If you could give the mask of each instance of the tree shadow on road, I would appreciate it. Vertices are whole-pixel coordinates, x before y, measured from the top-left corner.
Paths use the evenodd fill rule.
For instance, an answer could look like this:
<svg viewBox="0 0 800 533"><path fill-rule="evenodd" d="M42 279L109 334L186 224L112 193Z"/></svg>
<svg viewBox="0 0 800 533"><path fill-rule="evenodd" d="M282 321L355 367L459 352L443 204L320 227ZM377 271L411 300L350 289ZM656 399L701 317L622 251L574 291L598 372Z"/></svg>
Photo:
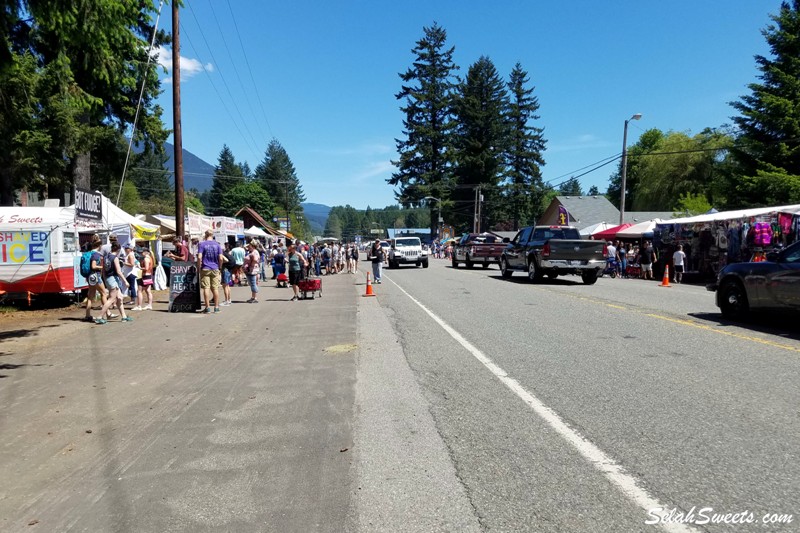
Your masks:
<svg viewBox="0 0 800 533"><path fill-rule="evenodd" d="M761 333L777 336L782 338L800 341L800 334L797 330L798 319L800 315L791 313L779 313L772 312L764 313L752 314L748 319L739 321L726 319L719 313L689 313L688 315L696 320L711 323L714 325L724 327L735 327L742 328Z"/></svg>

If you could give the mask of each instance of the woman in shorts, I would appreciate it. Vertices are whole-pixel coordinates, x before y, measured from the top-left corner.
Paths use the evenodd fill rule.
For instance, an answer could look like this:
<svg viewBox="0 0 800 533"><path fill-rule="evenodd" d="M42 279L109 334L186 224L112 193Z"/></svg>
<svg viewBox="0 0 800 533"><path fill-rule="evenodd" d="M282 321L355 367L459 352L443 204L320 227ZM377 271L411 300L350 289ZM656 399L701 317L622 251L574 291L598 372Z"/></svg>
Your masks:
<svg viewBox="0 0 800 533"><path fill-rule="evenodd" d="M154 265L149 248L145 247L142 251L143 256L141 266L142 276L139 280L140 288L138 292L138 306L145 310L152 310L153 297L152 293L153 279L153 273ZM147 304L143 306L145 294L147 297Z"/></svg>
<svg viewBox="0 0 800 533"><path fill-rule="evenodd" d="M247 245L248 254L245 259L244 266L244 270L251 292L251 297L246 303L258 303L257 296L259 291L258 282L259 270L260 268L259 253L255 244L251 243Z"/></svg>
<svg viewBox="0 0 800 533"><path fill-rule="evenodd" d="M299 290L298 286L299 282L302 278L302 272L307 263L307 262L303 255L296 250L296 247L293 243L289 248L287 260L289 266L288 268L289 282L295 295L291 299L291 301L297 301L299 298Z"/></svg>
<svg viewBox="0 0 800 533"><path fill-rule="evenodd" d="M128 283L124 276L120 264L119 257L120 245L116 242L111 243L111 251L107 254L103 260L103 273L106 286L109 292L107 299L101 311L101 317L107 316L106 315L115 303L120 311L122 322L131 322L133 318L127 317L123 303L123 288L127 288ZM106 318L98 318L94 320L96 324L107 324Z"/></svg>

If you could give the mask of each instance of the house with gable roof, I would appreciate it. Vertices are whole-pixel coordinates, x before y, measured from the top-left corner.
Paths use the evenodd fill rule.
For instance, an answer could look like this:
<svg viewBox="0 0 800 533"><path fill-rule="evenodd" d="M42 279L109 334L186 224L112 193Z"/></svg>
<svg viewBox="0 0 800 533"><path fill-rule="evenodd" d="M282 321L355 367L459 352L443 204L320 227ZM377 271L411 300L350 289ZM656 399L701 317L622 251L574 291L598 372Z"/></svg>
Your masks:
<svg viewBox="0 0 800 533"><path fill-rule="evenodd" d="M555 225L559 223L559 207L564 207L569 215L569 225L582 229L603 222L614 225L619 223L620 211L604 196L599 195L595 196L556 196L545 210L542 216L536 223L543 225ZM626 212L624 222L633 224L657 218L664 219L673 218L673 212Z"/></svg>

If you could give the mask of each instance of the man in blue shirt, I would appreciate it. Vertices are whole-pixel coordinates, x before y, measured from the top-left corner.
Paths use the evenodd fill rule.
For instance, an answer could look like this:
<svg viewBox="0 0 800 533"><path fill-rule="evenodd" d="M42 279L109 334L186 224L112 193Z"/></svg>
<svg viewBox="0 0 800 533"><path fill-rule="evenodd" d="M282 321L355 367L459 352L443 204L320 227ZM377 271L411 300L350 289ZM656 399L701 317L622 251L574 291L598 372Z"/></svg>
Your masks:
<svg viewBox="0 0 800 533"><path fill-rule="evenodd" d="M210 296L213 292L214 302L214 313L220 312L219 292L220 284L220 267L225 261L221 246L213 238L213 231L208 229L205 233L205 240L199 244L197 257L198 267L200 271L200 286L203 292L204 301L205 307L203 313L207 314L211 313L210 304Z"/></svg>

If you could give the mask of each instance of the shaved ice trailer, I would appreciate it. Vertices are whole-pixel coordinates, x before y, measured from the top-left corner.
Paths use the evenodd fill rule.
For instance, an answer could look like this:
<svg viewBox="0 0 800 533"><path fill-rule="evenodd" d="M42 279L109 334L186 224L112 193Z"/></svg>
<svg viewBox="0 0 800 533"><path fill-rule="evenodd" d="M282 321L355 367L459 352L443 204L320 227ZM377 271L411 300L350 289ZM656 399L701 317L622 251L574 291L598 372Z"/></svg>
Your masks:
<svg viewBox="0 0 800 533"><path fill-rule="evenodd" d="M64 207L0 207L0 295L28 296L46 294L71 293L86 287L88 283L79 271L82 241L88 241L92 233L105 234L104 243L110 233L115 233L122 245L130 239L154 240L158 237L157 227L137 220L115 207L104 207L103 221L94 222L80 220L76 223L74 206Z"/></svg>

